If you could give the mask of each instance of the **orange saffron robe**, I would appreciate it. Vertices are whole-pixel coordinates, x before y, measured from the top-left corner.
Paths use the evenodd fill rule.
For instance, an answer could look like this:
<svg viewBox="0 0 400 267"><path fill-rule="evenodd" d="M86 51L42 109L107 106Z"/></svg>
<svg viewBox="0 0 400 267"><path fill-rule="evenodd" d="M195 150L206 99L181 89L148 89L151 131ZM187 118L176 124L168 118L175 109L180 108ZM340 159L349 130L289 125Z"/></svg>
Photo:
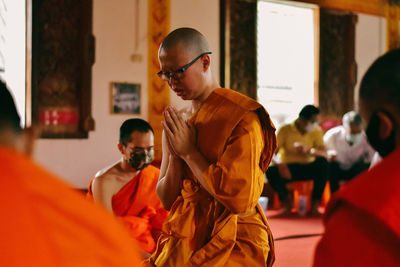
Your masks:
<svg viewBox="0 0 400 267"><path fill-rule="evenodd" d="M148 261L157 266L271 266L274 260L274 249L272 235L265 216L258 202L264 183L264 174L269 164L276 147L275 129L265 109L258 103L251 99L229 89L219 88L213 91L197 112L191 119L197 131L197 146L201 152L211 164L204 174L204 178L213 192L209 194L195 179L187 166L180 194L171 208L169 216L164 224L162 235L159 240L156 251Z"/></svg>
<svg viewBox="0 0 400 267"><path fill-rule="evenodd" d="M314 267L339 266L361 266L365 267L380 266L400 266L400 150L399 148L369 170L361 174L337 192L329 204L324 218L325 226L325 233L316 248L314 262Z"/></svg>
<svg viewBox="0 0 400 267"><path fill-rule="evenodd" d="M90 266L97 267L122 266L140 266L141 260L136 247L125 228L108 213L104 209L85 200L83 196L60 180L34 163L30 158L10 148L0 147L0 213L3 217L0 223L0 266L24 267L29 266L66 266Z"/></svg>
<svg viewBox="0 0 400 267"><path fill-rule="evenodd" d="M141 249L149 253L153 252L156 246L156 243L161 231L162 225L166 218L168 213L162 206L158 197L156 194L156 186L158 181L160 170L152 165L145 168L135 177L130 181L116 194L112 198L112 208L115 215L120 218L129 229L131 234L138 243ZM93 180L90 183L87 197L93 199L91 187Z"/></svg>

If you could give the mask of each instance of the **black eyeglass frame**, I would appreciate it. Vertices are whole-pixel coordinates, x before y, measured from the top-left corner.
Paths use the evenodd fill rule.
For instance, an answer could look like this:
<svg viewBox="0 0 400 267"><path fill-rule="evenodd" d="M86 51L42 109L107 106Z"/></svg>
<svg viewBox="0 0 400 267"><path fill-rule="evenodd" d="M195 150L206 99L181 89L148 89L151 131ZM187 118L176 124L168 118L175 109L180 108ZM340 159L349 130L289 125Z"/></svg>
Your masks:
<svg viewBox="0 0 400 267"><path fill-rule="evenodd" d="M175 76L178 75L182 74L192 65L199 59L203 56L207 54L212 54L212 52L204 52L187 64L179 69L175 71L171 72L163 72L162 70L157 73L157 74L161 79L165 81L169 81L172 78L176 80L180 79ZM163 78L164 77L166 78Z"/></svg>

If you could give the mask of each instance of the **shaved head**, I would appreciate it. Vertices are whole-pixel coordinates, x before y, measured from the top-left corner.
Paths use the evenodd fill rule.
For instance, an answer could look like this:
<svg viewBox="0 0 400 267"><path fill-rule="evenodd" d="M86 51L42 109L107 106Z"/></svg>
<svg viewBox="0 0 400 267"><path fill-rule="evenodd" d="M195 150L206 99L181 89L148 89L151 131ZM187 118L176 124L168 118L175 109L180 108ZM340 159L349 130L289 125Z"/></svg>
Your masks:
<svg viewBox="0 0 400 267"><path fill-rule="evenodd" d="M5 83L1 80L0 81L0 131L7 130L11 130L16 133L18 133L21 131L20 122L20 118L17 111L13 98L10 93Z"/></svg>
<svg viewBox="0 0 400 267"><path fill-rule="evenodd" d="M374 109L384 108L389 106L397 115L400 115L400 48L387 53L376 60L370 67L362 80L359 93L360 99Z"/></svg>
<svg viewBox="0 0 400 267"><path fill-rule="evenodd" d="M173 47L177 46L178 44L185 48L186 52L187 52L193 56L197 56L202 53L210 51L209 45L205 37L198 31L192 28L180 28L173 31L169 34L167 36L163 41L160 46L160 50L168 50Z"/></svg>

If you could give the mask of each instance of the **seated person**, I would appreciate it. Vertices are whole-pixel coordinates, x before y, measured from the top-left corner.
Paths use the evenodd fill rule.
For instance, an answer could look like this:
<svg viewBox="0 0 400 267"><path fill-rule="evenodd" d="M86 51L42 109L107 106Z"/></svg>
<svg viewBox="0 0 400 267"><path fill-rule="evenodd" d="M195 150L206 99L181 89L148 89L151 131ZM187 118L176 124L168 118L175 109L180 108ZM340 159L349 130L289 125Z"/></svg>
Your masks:
<svg viewBox="0 0 400 267"><path fill-rule="evenodd" d="M127 230L117 222L115 218L99 207L88 202L74 189L33 162L30 155L34 140L34 131L27 129L21 129L19 116L14 101L4 82L0 80L0 210L2 217L0 224L0 266L24 267L29 266L94 266L98 267L121 266L140 266L140 258L136 247Z"/></svg>
<svg viewBox="0 0 400 267"><path fill-rule="evenodd" d="M89 187L88 198L92 198L103 205L117 216L120 217L130 230L131 234L137 241L144 254L153 252L164 221L168 213L162 206L156 194L156 187L159 175L159 169L149 164L152 162L154 154L154 137L153 130L147 122L138 118L125 121L120 128L120 136L118 148L122 155L121 160L99 171L90 183Z"/></svg>
<svg viewBox="0 0 400 267"><path fill-rule="evenodd" d="M332 193L336 192L339 188L340 181L348 181L369 168L371 160L375 151L369 144L363 130L361 117L356 111L350 111L344 115L342 121L343 125L335 127L327 131L324 136L324 141L330 161L329 164L329 174L330 188Z"/></svg>
<svg viewBox="0 0 400 267"><path fill-rule="evenodd" d="M298 118L292 123L282 126L277 133L277 148L276 152L279 157L274 157L273 161L273 165L269 167L266 173L267 178L273 189L277 192L285 213L290 212L291 208L291 202L287 191L286 184L292 181L307 180L314 180L312 196L312 214L317 215L319 206L328 175L328 162L326 156L323 140L323 134L321 129L318 125L319 115L319 109L312 105L306 105L300 112Z"/></svg>

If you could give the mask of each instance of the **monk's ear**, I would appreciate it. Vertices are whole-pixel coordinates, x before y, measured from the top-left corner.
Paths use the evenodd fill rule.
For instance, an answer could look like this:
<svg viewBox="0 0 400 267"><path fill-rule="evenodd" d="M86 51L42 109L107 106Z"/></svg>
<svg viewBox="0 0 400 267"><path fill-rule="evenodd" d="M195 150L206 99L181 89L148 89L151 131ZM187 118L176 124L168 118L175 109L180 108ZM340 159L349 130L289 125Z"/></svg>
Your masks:
<svg viewBox="0 0 400 267"><path fill-rule="evenodd" d="M122 153L120 154L124 154L125 148L123 144L122 143L118 143L117 148L118 146L118 150Z"/></svg>
<svg viewBox="0 0 400 267"><path fill-rule="evenodd" d="M203 70L204 72L207 71L210 66L211 60L210 56L207 54L205 54L202 58Z"/></svg>
<svg viewBox="0 0 400 267"><path fill-rule="evenodd" d="M393 122L389 117L388 115L383 112L378 112L377 115L380 119L379 130L379 134L381 139L385 139L389 137L393 129Z"/></svg>

